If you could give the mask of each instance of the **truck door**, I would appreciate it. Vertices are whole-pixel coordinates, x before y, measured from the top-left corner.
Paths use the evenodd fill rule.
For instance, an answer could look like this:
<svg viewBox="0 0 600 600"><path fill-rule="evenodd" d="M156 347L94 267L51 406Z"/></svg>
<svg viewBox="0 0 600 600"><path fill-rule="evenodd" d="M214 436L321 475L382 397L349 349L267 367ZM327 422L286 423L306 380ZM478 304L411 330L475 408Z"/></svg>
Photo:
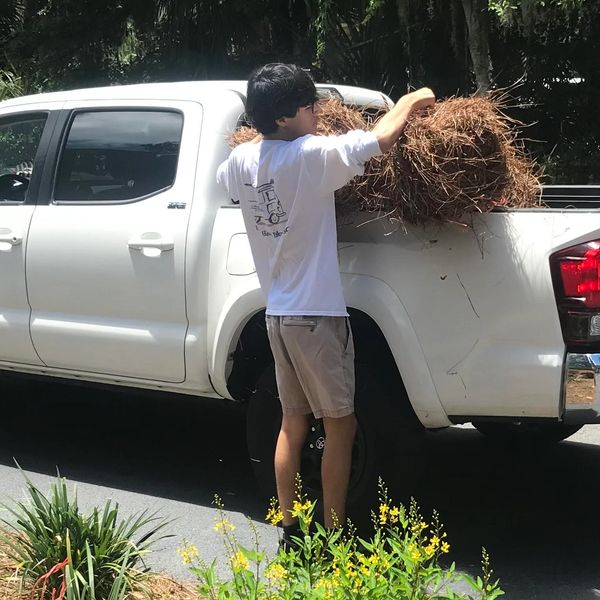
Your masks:
<svg viewBox="0 0 600 600"><path fill-rule="evenodd" d="M30 364L42 364L32 345L29 330L30 307L28 302L25 278L25 260L30 222L34 211L45 152L56 117L56 113L51 113L51 108L58 109L61 105L52 104L37 105L33 111L30 105L24 107L0 109L0 361Z"/></svg>
<svg viewBox="0 0 600 600"><path fill-rule="evenodd" d="M184 341L188 324L185 301L185 256L187 225L190 213L202 115L201 105L190 102L150 102L132 101L80 102L64 104L71 114L56 146L55 168L44 193L46 202L38 207L31 224L27 277L31 309L31 334L35 348L46 365L70 370L167 382L185 381Z"/></svg>

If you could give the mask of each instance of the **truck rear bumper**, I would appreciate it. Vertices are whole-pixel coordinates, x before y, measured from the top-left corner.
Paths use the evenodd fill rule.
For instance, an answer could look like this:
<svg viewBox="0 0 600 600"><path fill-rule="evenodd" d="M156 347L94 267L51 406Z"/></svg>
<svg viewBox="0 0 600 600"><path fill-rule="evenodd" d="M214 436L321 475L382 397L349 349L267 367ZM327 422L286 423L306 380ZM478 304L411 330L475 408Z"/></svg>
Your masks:
<svg viewBox="0 0 600 600"><path fill-rule="evenodd" d="M567 353L565 362L564 395L564 404L565 408L563 420L567 423L576 424L583 424L600 423L600 353L581 354L575 353Z"/></svg>

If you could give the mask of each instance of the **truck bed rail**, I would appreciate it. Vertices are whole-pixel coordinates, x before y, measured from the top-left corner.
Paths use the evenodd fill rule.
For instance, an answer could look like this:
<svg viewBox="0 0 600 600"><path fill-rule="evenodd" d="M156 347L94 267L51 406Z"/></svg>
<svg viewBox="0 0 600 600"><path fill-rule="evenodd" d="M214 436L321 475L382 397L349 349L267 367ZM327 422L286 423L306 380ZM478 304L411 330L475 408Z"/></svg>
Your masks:
<svg viewBox="0 0 600 600"><path fill-rule="evenodd" d="M553 208L581 208L585 209L600 208L600 185L547 185L542 187L542 202L546 207Z"/></svg>

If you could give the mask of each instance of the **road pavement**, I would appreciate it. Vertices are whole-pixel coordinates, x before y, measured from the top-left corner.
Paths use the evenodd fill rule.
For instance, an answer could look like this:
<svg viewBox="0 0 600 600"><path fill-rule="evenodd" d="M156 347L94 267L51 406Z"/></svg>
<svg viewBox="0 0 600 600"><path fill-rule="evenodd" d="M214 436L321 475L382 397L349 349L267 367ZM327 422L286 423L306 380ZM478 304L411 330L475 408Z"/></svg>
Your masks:
<svg viewBox="0 0 600 600"><path fill-rule="evenodd" d="M124 517L147 507L173 520L167 530L174 536L159 542L147 563L155 569L182 579L189 577L175 550L187 540L196 544L205 560L225 559L220 537L213 529L216 516L212 497L219 494L243 544L251 542L246 517L255 520L263 548L272 553L277 543L276 529L262 523L267 503L259 496L245 452L244 412L242 407L209 400L157 398L128 391L110 392L59 383L8 381L0 377L3 407L0 423L0 499L22 498L23 477L15 466L15 459L36 484L46 491L58 468L77 489L79 502L84 511L111 498L118 502ZM570 440L549 448L523 449L493 445L471 427L456 427L429 435L427 447L428 458L421 483L413 492L426 513L436 507L446 527L452 548L451 556L460 571L478 573L481 546L488 548L496 576L500 577L508 598L516 600L589 600L600 598L600 525L595 506L600 493L600 427L587 426Z"/></svg>

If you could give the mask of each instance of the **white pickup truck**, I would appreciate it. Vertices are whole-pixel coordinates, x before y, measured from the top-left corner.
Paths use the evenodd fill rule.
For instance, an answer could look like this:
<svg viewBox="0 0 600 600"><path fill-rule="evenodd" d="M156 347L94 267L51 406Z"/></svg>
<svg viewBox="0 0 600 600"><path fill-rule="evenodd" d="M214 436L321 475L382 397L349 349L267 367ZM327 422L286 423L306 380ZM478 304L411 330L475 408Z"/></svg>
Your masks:
<svg viewBox="0 0 600 600"><path fill-rule="evenodd" d="M272 457L279 416L272 363L264 326L264 298L259 287L240 210L216 183L216 168L229 152L227 137L243 118L245 81L213 81L125 86L42 94L0 102L0 370L225 399L248 404L248 441L250 458L265 489L272 485ZM594 188L548 188L544 193L557 208L504 210L474 217L469 226L399 227L360 211L339 228L339 262L356 343L358 432L350 499L360 500L383 466L381 455L399 449L403 457L393 467L410 470L422 431L468 422L494 437L524 437L532 441L564 439L584 423L598 422L597 374L600 367L600 212L584 208L597 192ZM306 447L303 469L306 485L316 485L324 437L316 421ZM352 105L378 107L390 102L383 94L357 87L322 85Z"/></svg>

